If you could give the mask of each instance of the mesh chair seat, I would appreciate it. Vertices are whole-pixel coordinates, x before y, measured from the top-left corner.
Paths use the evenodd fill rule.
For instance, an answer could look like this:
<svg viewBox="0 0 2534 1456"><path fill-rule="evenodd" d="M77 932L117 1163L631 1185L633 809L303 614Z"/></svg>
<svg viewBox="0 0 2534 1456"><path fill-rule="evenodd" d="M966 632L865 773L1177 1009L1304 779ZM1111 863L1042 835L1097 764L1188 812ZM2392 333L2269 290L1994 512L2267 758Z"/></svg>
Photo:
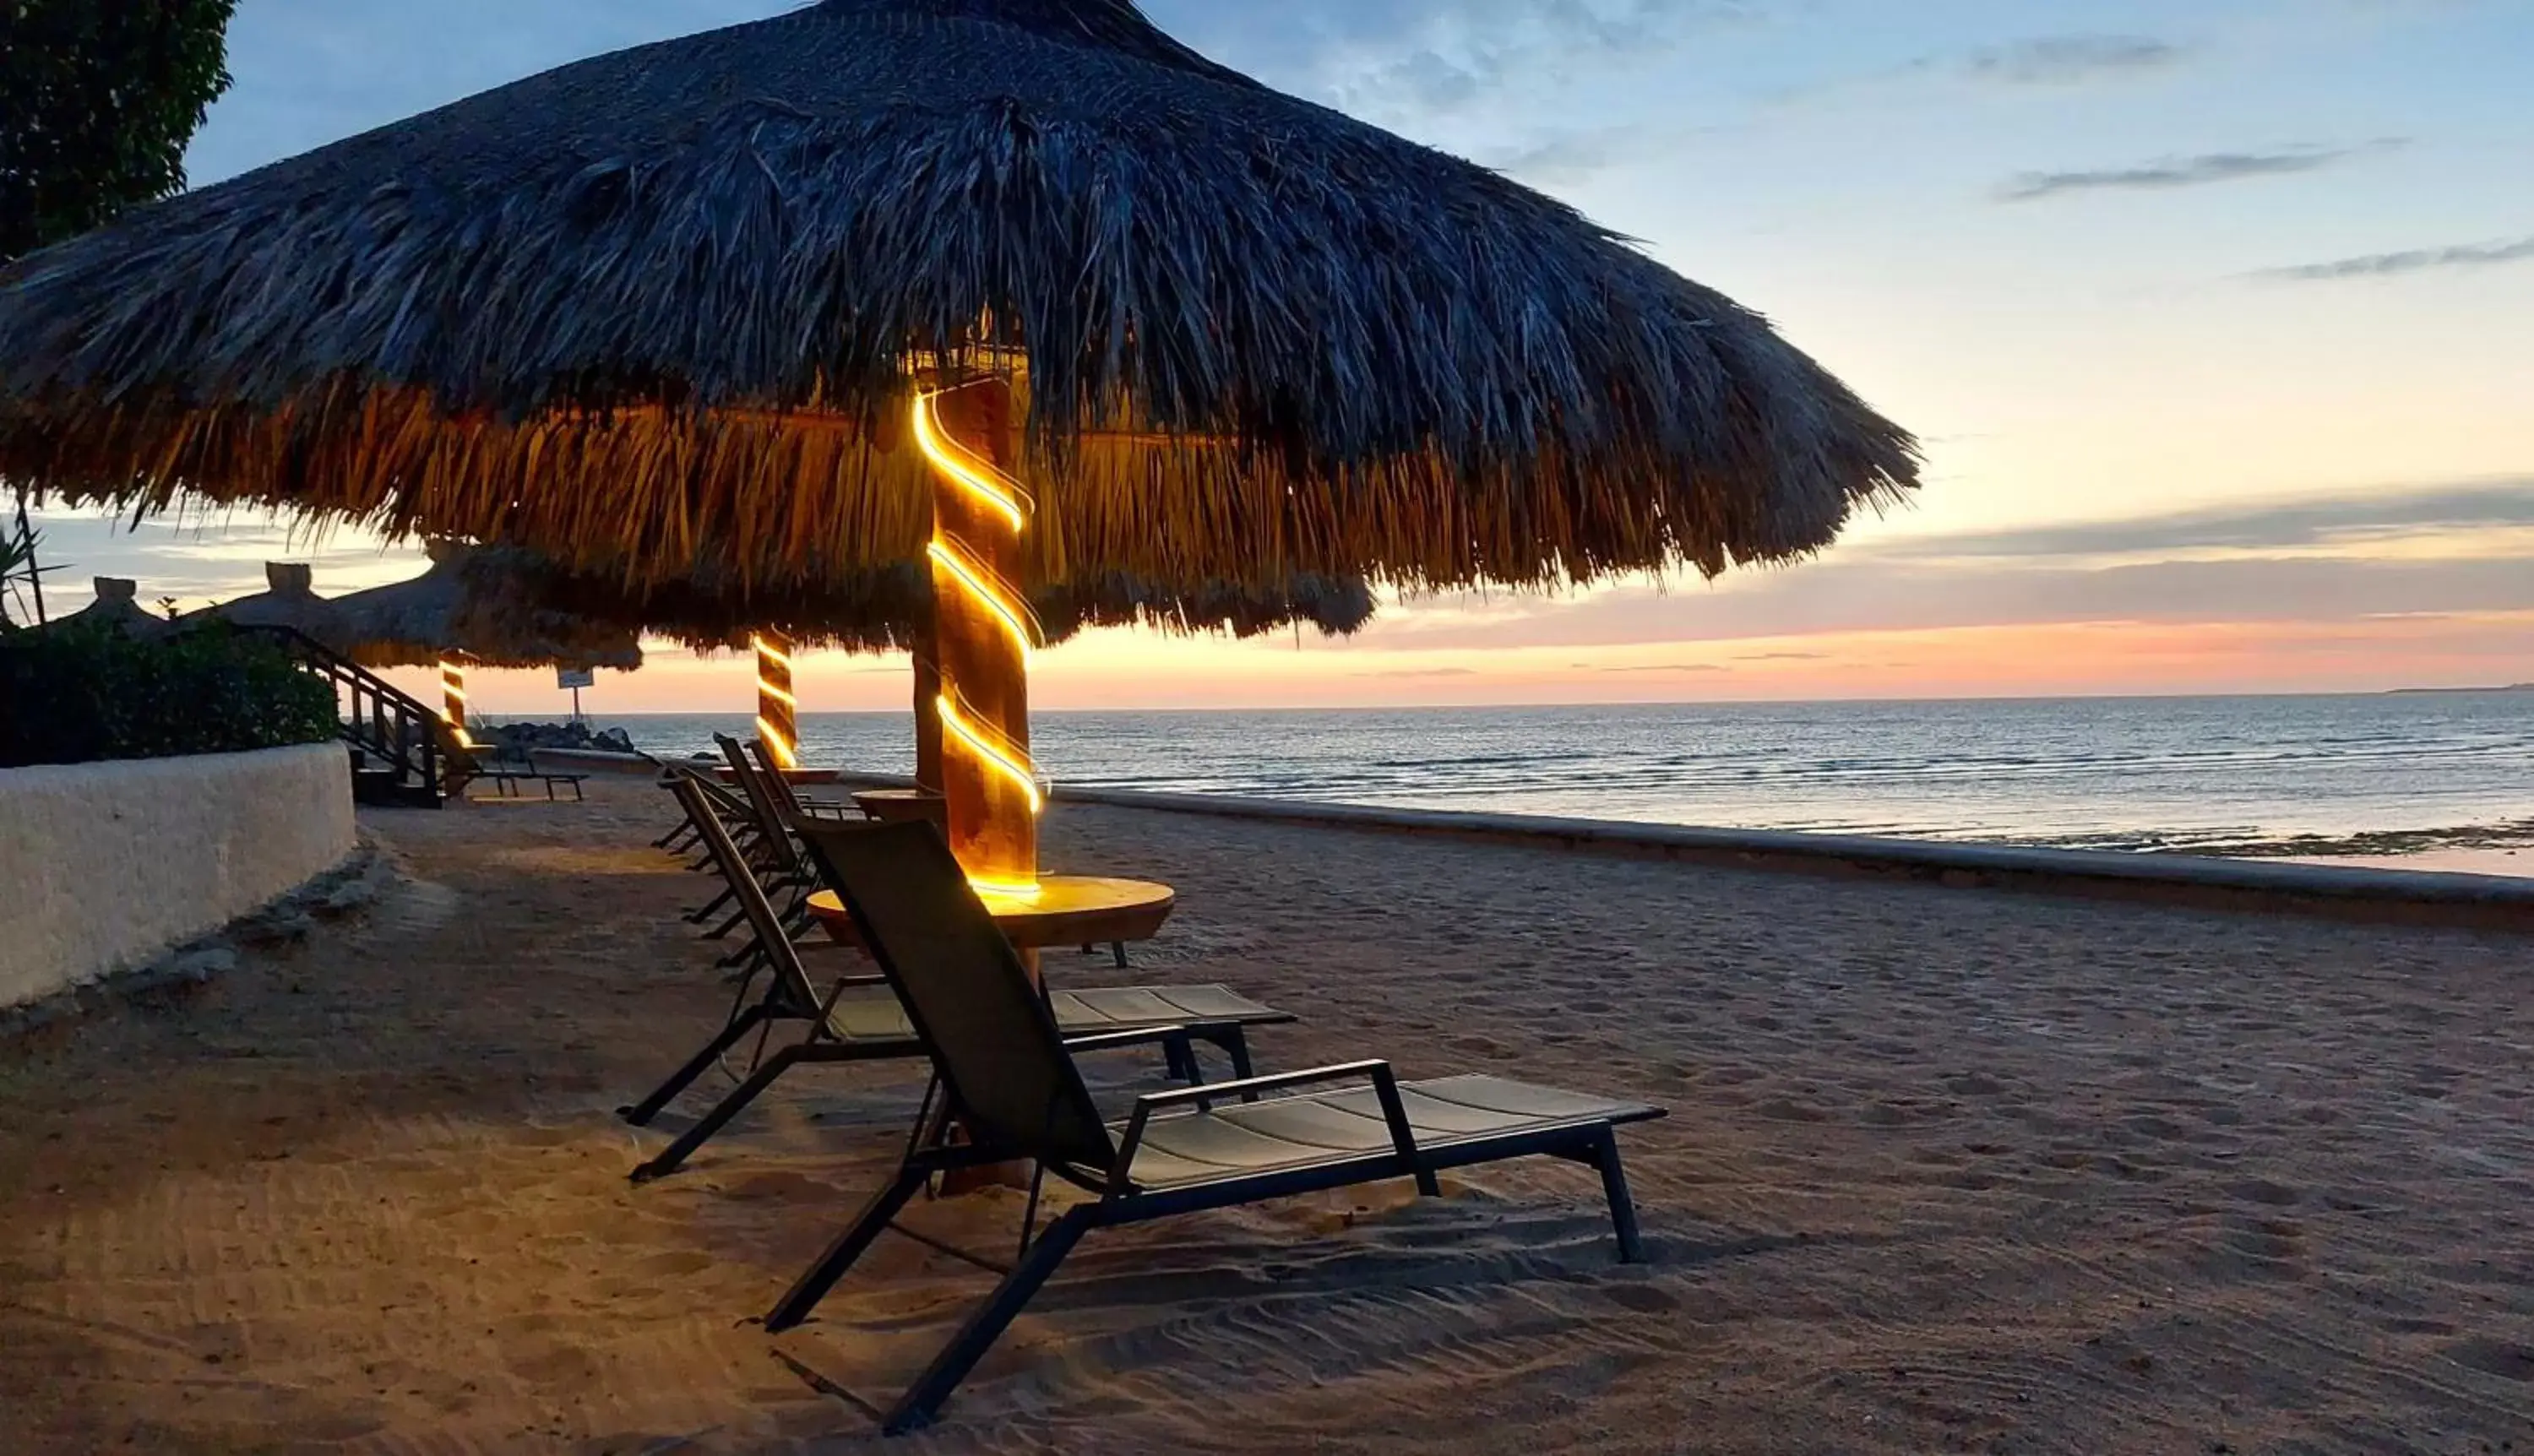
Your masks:
<svg viewBox="0 0 2534 1456"><path fill-rule="evenodd" d="M1053 993L1050 1000L1057 1027L1067 1037L1179 1024L1195 1026L1267 1024L1291 1021L1292 1015L1242 996L1222 985L1096 988ZM839 998L827 1016L828 1031L841 1042L916 1041L917 1033L897 995L884 987L858 988Z"/></svg>
<svg viewBox="0 0 2534 1456"><path fill-rule="evenodd" d="M1322 1095L1291 1096L1152 1120L1129 1169L1129 1181L1139 1189L1154 1190L1389 1154L1394 1143L1374 1092L1358 1089ZM1485 1074L1467 1074L1399 1084L1398 1090L1419 1150L1442 1155L1455 1143L1503 1138L1582 1123L1613 1125L1656 1118L1660 1111L1647 1105L1540 1087Z"/></svg>

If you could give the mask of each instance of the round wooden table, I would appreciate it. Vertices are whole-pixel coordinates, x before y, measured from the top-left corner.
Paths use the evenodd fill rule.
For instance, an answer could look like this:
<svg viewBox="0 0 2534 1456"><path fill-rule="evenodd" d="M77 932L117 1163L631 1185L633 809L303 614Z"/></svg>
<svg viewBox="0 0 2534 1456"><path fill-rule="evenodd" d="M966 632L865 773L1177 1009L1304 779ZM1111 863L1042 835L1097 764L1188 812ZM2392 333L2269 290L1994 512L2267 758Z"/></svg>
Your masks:
<svg viewBox="0 0 2534 1456"><path fill-rule="evenodd" d="M1149 940L1156 935L1175 907L1175 891L1168 884L1134 880L1076 876L1042 876L1038 894L1026 897L985 893L980 897L1015 947L1024 950L1062 945L1089 945ZM808 909L831 938L848 944L860 944L858 931L833 890L819 890L808 899Z"/></svg>
<svg viewBox="0 0 2534 1456"><path fill-rule="evenodd" d="M854 804L870 819L889 822L923 819L946 828L946 801L940 793L930 790L907 788L884 788L857 791L852 796Z"/></svg>

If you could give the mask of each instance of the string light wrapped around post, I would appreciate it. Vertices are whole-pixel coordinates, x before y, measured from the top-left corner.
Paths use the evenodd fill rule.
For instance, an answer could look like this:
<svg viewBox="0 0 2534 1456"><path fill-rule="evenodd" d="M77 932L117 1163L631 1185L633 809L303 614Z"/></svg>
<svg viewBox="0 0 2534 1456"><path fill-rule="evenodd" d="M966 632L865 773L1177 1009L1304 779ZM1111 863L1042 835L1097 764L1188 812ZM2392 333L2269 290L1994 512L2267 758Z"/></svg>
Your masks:
<svg viewBox="0 0 2534 1456"><path fill-rule="evenodd" d="M793 691L792 639L784 634L767 631L753 633L750 639L755 660L758 708L755 723L757 736L778 764L786 770L798 766L797 699Z"/></svg>
<svg viewBox="0 0 2534 1456"><path fill-rule="evenodd" d="M464 664L459 660L444 656L437 662L443 693L442 719L455 745L463 751L477 746L467 730L468 699L465 688Z"/></svg>
<svg viewBox="0 0 2534 1456"><path fill-rule="evenodd" d="M928 549L936 606L933 663L938 682L930 706L940 731L940 774L949 843L975 887L986 893L1026 895L1037 892L1037 818L1047 802L1028 747L1027 671L1041 632L1016 579L1022 575L1020 546L1036 503L998 458L1007 446L1012 404L1009 381L991 377L943 390L918 390L912 412L912 440L934 473L934 533Z"/></svg>

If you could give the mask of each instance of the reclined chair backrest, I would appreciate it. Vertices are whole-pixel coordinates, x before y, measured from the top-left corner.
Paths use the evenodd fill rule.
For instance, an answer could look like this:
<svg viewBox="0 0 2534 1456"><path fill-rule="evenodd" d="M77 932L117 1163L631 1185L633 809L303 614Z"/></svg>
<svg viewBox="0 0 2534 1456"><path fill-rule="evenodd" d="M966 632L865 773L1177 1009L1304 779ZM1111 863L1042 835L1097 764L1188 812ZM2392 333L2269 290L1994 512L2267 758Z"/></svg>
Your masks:
<svg viewBox="0 0 2534 1456"><path fill-rule="evenodd" d="M817 1007L820 1000L776 910L769 901L752 867L692 776L679 775L671 787L697 827L707 851L730 885L765 956L788 996L798 1000L805 1010Z"/></svg>
<svg viewBox="0 0 2534 1456"><path fill-rule="evenodd" d="M1115 1144L1026 966L970 885L937 830L926 821L890 823L805 823L801 830L812 860L853 915L865 945L886 976L931 1054L957 1110L984 1137L1016 1156L1072 1165L1106 1175L1114 1160Z"/></svg>
<svg viewBox="0 0 2534 1456"><path fill-rule="evenodd" d="M788 786L770 784L762 777L738 741L724 734L714 737L756 819L762 838L775 859L776 868L788 875L800 875L804 869L789 831L798 816L784 813L774 800L775 792L789 793Z"/></svg>
<svg viewBox="0 0 2534 1456"><path fill-rule="evenodd" d="M796 826L807 816L804 811L804 796L794 789L785 777L762 738L749 740L745 746L758 772L759 780L767 786L775 807L785 823Z"/></svg>
<svg viewBox="0 0 2534 1456"><path fill-rule="evenodd" d="M680 760L664 763L661 784L669 788L681 781L691 783L697 789L699 802L713 809L717 815L744 814L747 808L744 801L730 789L720 783L703 768L691 761Z"/></svg>

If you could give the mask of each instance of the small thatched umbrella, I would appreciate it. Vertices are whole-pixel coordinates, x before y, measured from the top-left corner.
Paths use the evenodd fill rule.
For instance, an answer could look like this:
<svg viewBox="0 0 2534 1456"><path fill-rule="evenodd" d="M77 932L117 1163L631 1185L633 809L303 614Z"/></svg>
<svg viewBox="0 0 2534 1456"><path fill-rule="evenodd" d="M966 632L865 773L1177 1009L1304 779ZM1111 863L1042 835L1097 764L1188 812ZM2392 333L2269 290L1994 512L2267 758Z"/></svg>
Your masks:
<svg viewBox="0 0 2534 1456"><path fill-rule="evenodd" d="M348 594L334 601L350 657L369 667L436 665L443 690L443 718L461 747L469 744L465 672L470 665L499 668L574 667L639 668L642 656L634 629L575 616L506 589L498 575L474 569L480 552L460 543L435 539L427 547L432 566L420 576Z"/></svg>
<svg viewBox="0 0 2534 1456"><path fill-rule="evenodd" d="M638 590L606 574L574 572L537 553L509 549L474 552L464 568L479 590L583 619L630 625L700 651L751 650L757 656L760 735L787 761L798 736L792 715L790 655L796 647L830 647L863 654L904 650L914 657L919 782L940 787L938 723L927 709L940 689L934 656L935 592L928 568L913 562L852 573L814 585L795 580L745 588L709 571ZM1142 626L1173 633L1221 633L1244 638L1302 625L1331 637L1352 635L1370 621L1377 603L1362 579L1300 575L1270 587L1219 582L1181 593L1162 590L1126 574L1111 573L1085 581L1041 587L1030 600L1040 641L1056 645L1090 627Z"/></svg>
<svg viewBox="0 0 2534 1456"><path fill-rule="evenodd" d="M573 572L527 553L485 553L483 568L517 573L514 584L538 604L600 621L639 624L642 631L700 650L743 649L753 636L775 630L801 645L869 653L928 650L934 631L935 591L927 567L913 562L850 573L815 584L788 581L747 589L706 574L637 589L607 574ZM1304 625L1330 637L1353 635L1371 620L1377 603L1362 579L1301 574L1272 587L1220 581L1181 591L1167 590L1126 573L1110 573L1082 581L1043 585L1028 598L1044 644L1058 644L1088 628L1142 626L1173 633L1219 633L1243 638Z"/></svg>
<svg viewBox="0 0 2534 1456"><path fill-rule="evenodd" d="M42 631L107 631L138 638L158 637L171 630L174 624L142 608L137 601L137 583L133 579L98 576L91 579L95 599L82 610L52 620Z"/></svg>
<svg viewBox="0 0 2534 1456"><path fill-rule="evenodd" d="M1551 198L1224 69L1159 32L1128 0L825 0L769 20L581 61L145 210L0 273L0 475L78 499L164 508L181 492L558 551L643 581L680 576L701 556L744 582L933 557L942 600L943 725L968 746L950 781L952 842L981 880L1027 879L1035 858L1018 594L1030 584L1120 570L1172 585L1323 572L1423 584L1527 583L1796 556L1827 544L1857 506L1896 498L1915 481L1913 443L1751 312L1670 272Z"/></svg>
<svg viewBox="0 0 2534 1456"><path fill-rule="evenodd" d="M305 563L267 563L265 570L269 589L187 613L176 619L178 626L216 620L247 627L274 627L291 629L338 652L347 647L346 623L335 602L313 592L313 569Z"/></svg>

